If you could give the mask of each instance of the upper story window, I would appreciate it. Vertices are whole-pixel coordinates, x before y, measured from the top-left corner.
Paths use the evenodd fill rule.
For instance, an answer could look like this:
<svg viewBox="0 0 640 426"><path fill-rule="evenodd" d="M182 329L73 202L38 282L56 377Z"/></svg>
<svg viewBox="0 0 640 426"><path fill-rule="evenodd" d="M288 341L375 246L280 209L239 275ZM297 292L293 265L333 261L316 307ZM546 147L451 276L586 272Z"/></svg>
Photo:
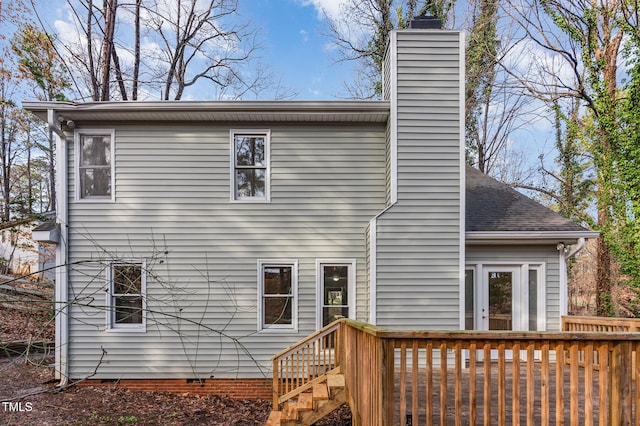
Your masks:
<svg viewBox="0 0 640 426"><path fill-rule="evenodd" d="M128 261L126 262L113 262L110 267L108 280L109 288L107 306L107 328L111 330L138 331L144 331L145 327L145 304L144 297L146 289L145 261Z"/></svg>
<svg viewBox="0 0 640 426"><path fill-rule="evenodd" d="M76 134L76 162L77 200L114 200L114 130L79 130Z"/></svg>
<svg viewBox="0 0 640 426"><path fill-rule="evenodd" d="M270 132L266 130L250 131L232 131L231 136L233 159L231 180L232 184L232 201L259 201L268 202L270 198L270 157L269 152Z"/></svg>

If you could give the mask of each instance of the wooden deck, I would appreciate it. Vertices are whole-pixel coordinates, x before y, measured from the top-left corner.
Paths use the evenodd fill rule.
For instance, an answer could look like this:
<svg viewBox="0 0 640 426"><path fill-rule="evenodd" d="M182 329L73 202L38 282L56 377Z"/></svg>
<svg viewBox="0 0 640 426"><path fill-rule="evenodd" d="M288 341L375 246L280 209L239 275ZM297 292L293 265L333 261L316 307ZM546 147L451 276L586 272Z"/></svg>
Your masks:
<svg viewBox="0 0 640 426"><path fill-rule="evenodd" d="M351 408L354 425L525 425L640 425L640 392L637 385L640 381L640 334L628 324L617 331L512 332L391 330L343 318L274 357L274 411L284 402L312 386L330 371L339 370L344 376L347 401ZM591 320L608 323L612 320L608 319ZM569 320L565 327L574 327Z"/></svg>

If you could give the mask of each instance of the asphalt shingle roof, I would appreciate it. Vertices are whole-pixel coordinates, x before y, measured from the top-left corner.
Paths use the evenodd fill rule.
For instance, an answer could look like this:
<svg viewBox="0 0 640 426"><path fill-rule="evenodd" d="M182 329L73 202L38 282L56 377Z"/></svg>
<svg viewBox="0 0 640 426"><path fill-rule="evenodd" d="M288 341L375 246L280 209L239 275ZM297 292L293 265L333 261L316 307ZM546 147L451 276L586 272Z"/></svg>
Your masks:
<svg viewBox="0 0 640 426"><path fill-rule="evenodd" d="M574 232L583 232L588 230L529 198L510 187L490 177L471 167L467 166L466 171L466 232L480 231L487 232Z"/></svg>

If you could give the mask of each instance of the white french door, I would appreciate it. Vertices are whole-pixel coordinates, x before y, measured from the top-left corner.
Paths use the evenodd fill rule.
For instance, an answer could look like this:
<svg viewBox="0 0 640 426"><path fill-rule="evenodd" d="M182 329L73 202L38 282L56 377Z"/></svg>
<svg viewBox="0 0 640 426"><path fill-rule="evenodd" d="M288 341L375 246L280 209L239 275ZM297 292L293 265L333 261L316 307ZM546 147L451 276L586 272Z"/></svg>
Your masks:
<svg viewBox="0 0 640 426"><path fill-rule="evenodd" d="M465 330L499 330L508 331L515 330L520 331L544 329L544 287L542 279L544 269L542 265L517 264L505 265L480 264L466 268L465 285ZM482 360L483 355L481 351L477 354L478 360ZM507 359L511 359L511 354L508 350ZM497 355L492 350L492 358Z"/></svg>
<svg viewBox="0 0 640 426"><path fill-rule="evenodd" d="M503 265L478 264L473 266L467 266L465 273L465 320L464 329L469 330L505 330L532 331L545 329L544 279L544 265L517 264Z"/></svg>

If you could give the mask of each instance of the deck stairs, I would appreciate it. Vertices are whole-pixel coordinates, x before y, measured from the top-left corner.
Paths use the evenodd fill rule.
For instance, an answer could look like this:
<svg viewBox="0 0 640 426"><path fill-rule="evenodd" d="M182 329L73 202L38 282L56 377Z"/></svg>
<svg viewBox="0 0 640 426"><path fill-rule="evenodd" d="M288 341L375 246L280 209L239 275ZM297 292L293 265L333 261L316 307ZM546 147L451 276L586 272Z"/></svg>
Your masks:
<svg viewBox="0 0 640 426"><path fill-rule="evenodd" d="M272 410L265 426L280 426L311 425L324 417L339 407L346 402L345 378L343 374L338 374L334 373L325 375L323 379L317 382L309 389L300 393L296 396L285 402L281 410Z"/></svg>

